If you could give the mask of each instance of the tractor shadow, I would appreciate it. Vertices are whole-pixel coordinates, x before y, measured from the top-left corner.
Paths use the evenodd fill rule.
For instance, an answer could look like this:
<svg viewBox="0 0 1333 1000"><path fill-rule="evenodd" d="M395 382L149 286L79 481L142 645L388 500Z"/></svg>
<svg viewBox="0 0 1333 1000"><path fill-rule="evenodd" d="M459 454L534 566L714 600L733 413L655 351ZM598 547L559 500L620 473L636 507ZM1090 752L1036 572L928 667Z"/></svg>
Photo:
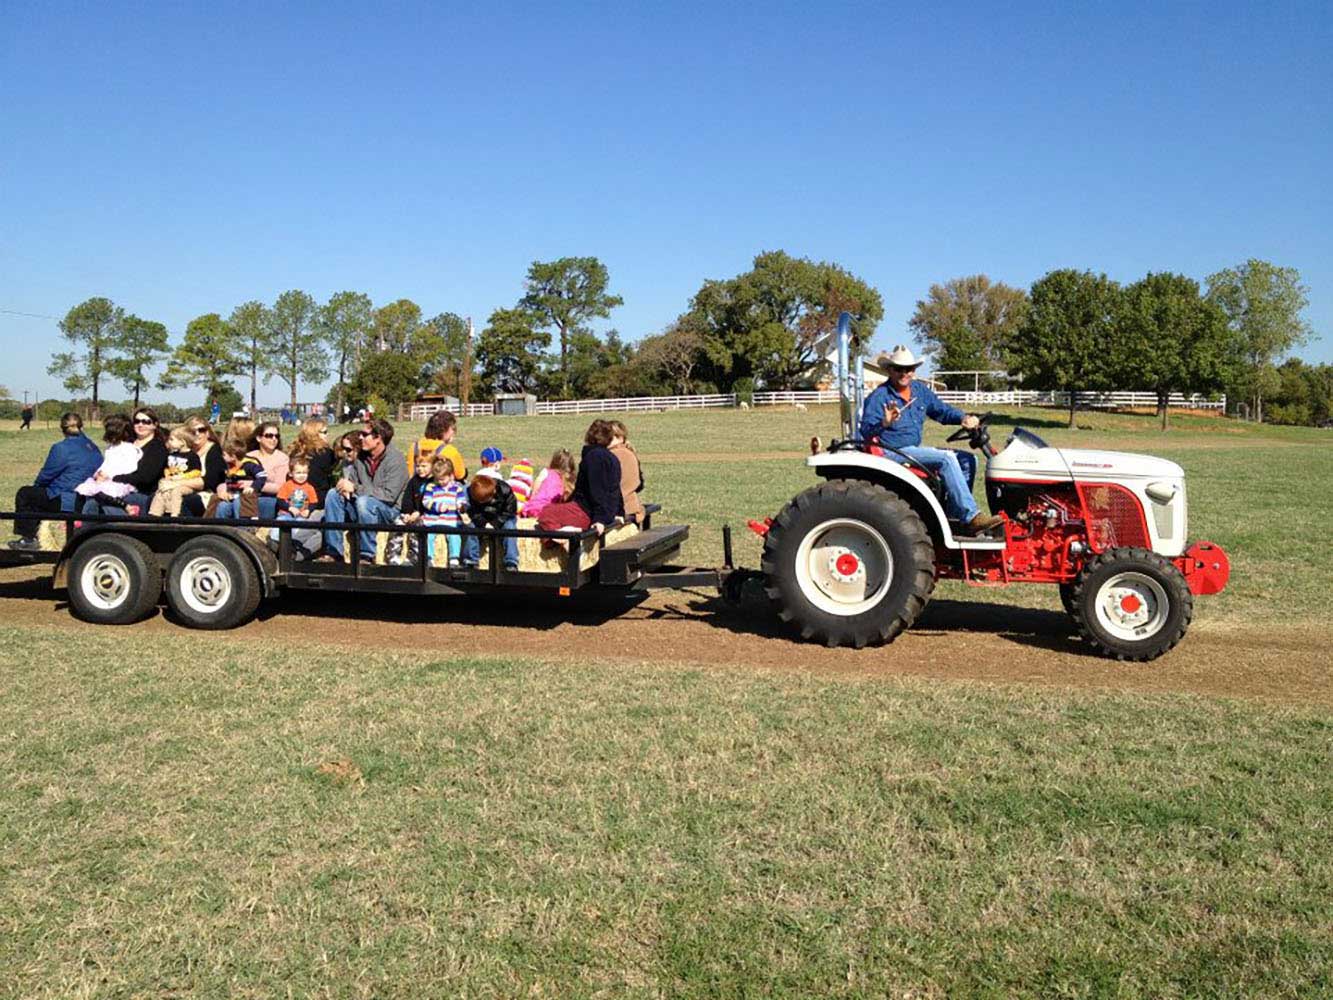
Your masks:
<svg viewBox="0 0 1333 1000"><path fill-rule="evenodd" d="M962 633L990 635L1017 645L1063 654L1097 658L1096 654L1080 641L1075 623L1064 612L975 602L933 599L910 631L912 635L920 637L945 637ZM686 616L737 635L791 642L796 646L805 645L776 616L756 584L747 584L740 604L732 604L718 596L691 591L688 611L663 610L656 612L656 617Z"/></svg>

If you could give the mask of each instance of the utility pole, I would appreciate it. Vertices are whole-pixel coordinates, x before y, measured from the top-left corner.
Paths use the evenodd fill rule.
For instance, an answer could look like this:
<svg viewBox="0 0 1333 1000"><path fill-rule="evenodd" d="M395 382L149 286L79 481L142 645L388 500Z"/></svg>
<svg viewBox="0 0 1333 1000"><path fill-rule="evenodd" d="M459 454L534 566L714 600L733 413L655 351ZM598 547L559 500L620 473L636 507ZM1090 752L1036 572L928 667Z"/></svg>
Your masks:
<svg viewBox="0 0 1333 1000"><path fill-rule="evenodd" d="M461 407L465 415L469 404L472 372L472 353L473 323L470 315L467 319L467 335L462 373L460 383Z"/></svg>

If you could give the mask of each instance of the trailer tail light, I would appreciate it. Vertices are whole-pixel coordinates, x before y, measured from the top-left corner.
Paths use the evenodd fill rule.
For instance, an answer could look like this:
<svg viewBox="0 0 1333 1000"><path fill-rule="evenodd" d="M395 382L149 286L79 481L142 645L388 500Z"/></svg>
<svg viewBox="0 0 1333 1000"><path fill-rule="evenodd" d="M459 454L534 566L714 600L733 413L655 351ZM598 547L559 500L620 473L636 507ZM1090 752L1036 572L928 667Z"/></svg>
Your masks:
<svg viewBox="0 0 1333 1000"><path fill-rule="evenodd" d="M1096 552L1119 547L1152 548L1142 505L1133 492L1121 485L1113 483L1079 483L1077 488L1087 522L1089 546Z"/></svg>
<svg viewBox="0 0 1333 1000"><path fill-rule="evenodd" d="M765 538L773 522L773 518L767 517L762 522L752 519L747 522L749 529L759 536Z"/></svg>

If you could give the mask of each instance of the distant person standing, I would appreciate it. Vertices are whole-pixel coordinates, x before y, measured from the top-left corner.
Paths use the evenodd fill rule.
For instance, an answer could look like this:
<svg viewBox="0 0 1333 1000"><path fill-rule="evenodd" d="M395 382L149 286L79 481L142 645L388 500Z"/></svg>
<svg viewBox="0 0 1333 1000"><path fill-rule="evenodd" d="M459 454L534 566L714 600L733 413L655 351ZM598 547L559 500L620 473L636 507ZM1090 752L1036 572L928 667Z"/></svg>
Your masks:
<svg viewBox="0 0 1333 1000"><path fill-rule="evenodd" d="M34 417L34 408L29 404L25 404L21 412L21 423L20 430L31 430L31 424Z"/></svg>
<svg viewBox="0 0 1333 1000"><path fill-rule="evenodd" d="M210 424L216 425L219 422L221 413L220 404L218 400L214 398L211 403L210 412Z"/></svg>

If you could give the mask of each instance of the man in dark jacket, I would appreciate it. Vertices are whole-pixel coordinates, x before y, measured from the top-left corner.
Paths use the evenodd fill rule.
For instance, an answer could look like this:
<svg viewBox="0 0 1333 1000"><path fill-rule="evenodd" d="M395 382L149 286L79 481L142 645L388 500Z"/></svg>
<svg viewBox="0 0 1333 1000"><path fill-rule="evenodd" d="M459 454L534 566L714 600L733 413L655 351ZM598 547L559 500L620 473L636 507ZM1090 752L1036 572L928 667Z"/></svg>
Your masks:
<svg viewBox="0 0 1333 1000"><path fill-rule="evenodd" d="M34 513L73 512L75 507L74 487L95 473L102 461L101 451L83 432L82 418L76 413L68 412L62 415L60 423L64 438L51 447L46 460L33 485L18 488L15 501L15 513ZM40 518L24 518L14 520L17 537L8 544L13 549L37 549L36 537Z"/></svg>
<svg viewBox="0 0 1333 1000"><path fill-rule="evenodd" d="M474 528L515 528L517 515L517 498L497 466L487 466L478 471L469 487L466 511ZM477 535L467 535L462 540L462 563L466 566L477 566L480 555L480 545ZM519 566L518 542L515 537L505 537L504 541L504 565L507 570L517 570Z"/></svg>

